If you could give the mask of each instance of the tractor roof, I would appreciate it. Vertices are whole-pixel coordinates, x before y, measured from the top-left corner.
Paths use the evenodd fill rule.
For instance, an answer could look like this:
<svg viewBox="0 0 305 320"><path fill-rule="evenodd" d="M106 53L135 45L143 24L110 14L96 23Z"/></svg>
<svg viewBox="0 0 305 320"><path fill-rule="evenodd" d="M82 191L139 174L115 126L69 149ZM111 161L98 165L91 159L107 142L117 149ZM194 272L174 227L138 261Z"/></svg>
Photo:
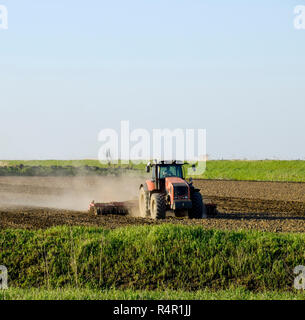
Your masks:
<svg viewBox="0 0 305 320"><path fill-rule="evenodd" d="M184 163L183 161L175 160L160 160L162 161L155 160L154 162L150 163L148 163L149 166L164 165L183 165Z"/></svg>

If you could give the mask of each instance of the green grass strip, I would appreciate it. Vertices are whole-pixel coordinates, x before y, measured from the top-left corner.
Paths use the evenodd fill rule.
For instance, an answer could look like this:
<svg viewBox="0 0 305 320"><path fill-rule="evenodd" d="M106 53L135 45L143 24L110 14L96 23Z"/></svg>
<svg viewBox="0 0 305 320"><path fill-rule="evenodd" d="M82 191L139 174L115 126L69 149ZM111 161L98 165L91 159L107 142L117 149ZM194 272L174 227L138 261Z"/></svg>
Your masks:
<svg viewBox="0 0 305 320"><path fill-rule="evenodd" d="M292 292L278 292L274 291L256 292L252 292L243 288L230 289L226 290L212 290L208 289L192 292L169 290L162 291L136 290L118 290L114 289L106 290L79 289L71 288L49 290L36 288L26 289L14 288L10 288L7 290L0 290L0 300L305 300L305 295L304 291Z"/></svg>
<svg viewBox="0 0 305 320"><path fill-rule="evenodd" d="M174 290L195 291L207 288L218 289L229 289L233 287L242 287L254 291L282 291L293 290L294 275L293 270L296 265L305 265L305 234L296 234L268 233L249 231L231 231L205 230L201 227L180 226L170 225L128 227L112 230L88 227L57 227L45 230L32 231L28 230L0 230L0 263L8 268L10 286L24 288L34 287L57 288L67 287L97 289L108 289L113 288L139 290Z"/></svg>

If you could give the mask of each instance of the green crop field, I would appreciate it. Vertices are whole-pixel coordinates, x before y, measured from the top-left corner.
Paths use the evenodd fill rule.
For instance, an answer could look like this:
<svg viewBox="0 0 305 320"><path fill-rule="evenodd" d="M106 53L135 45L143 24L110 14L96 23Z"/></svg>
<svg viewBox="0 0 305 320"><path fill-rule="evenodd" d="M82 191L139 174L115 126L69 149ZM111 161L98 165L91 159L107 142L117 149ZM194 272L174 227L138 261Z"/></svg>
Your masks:
<svg viewBox="0 0 305 320"><path fill-rule="evenodd" d="M8 268L10 290L1 293L1 297L6 299L37 298L53 298L57 296L69 299L81 298L106 299L124 298L136 299L140 298L157 299L165 297L187 299L207 298L222 299L268 299L288 299L304 298L303 292L296 291L293 287L294 277L293 270L295 266L305 264L304 248L305 242L305 234L266 233L255 231L231 231L205 230L201 227L181 226L166 224L157 226L148 226L128 227L111 230L89 227L72 227L62 226L38 231L5 229L0 231L0 262Z"/></svg>
<svg viewBox="0 0 305 320"><path fill-rule="evenodd" d="M284 181L305 182L305 161L299 160L294 161L272 160L249 161L241 160L218 160L216 161L208 161L206 171L202 178L209 179L241 180L273 181Z"/></svg>
<svg viewBox="0 0 305 320"><path fill-rule="evenodd" d="M258 161L236 160L211 160L206 162L206 170L204 174L197 176L193 178L209 179L236 180L271 181L282 181L305 182L305 160L288 161L280 160L262 160ZM131 163L125 164L102 164L97 160L80 160L70 161L44 160L20 161L0 161L0 175L68 175L91 174L99 174L103 175L110 174L125 174L131 171L141 174L145 172L145 164L135 164Z"/></svg>

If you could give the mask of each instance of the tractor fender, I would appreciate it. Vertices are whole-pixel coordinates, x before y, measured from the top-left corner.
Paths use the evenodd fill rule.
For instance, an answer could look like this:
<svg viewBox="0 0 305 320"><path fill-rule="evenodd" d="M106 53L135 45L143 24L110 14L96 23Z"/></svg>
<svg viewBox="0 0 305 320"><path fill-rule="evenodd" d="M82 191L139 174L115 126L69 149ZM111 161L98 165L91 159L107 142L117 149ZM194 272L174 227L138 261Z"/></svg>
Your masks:
<svg viewBox="0 0 305 320"><path fill-rule="evenodd" d="M145 185L146 183L147 189L147 191L151 192L155 190L156 189L155 184L154 182L150 180L146 180Z"/></svg>
<svg viewBox="0 0 305 320"><path fill-rule="evenodd" d="M141 184L139 189L141 189L143 186L144 191L147 192L151 192L155 190L155 184L154 182L150 180L146 180L144 184Z"/></svg>

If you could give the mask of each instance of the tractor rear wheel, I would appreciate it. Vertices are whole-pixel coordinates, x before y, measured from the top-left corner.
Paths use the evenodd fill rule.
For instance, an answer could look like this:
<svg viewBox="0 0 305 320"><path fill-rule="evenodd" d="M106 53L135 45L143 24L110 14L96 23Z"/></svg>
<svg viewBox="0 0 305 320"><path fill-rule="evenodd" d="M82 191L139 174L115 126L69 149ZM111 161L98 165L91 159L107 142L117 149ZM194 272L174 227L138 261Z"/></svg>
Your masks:
<svg viewBox="0 0 305 320"><path fill-rule="evenodd" d="M189 218L194 219L202 219L206 217L207 216L207 212L206 207L203 203L202 197L200 193L198 192L194 192L191 198L192 202L192 207L193 208L189 209Z"/></svg>
<svg viewBox="0 0 305 320"><path fill-rule="evenodd" d="M151 218L156 219L165 219L166 213L166 207L165 200L163 194L157 193L155 193L151 195L150 208Z"/></svg>
<svg viewBox="0 0 305 320"><path fill-rule="evenodd" d="M140 216L144 218L150 216L149 199L148 195L145 191L143 187L141 187L139 193L139 206Z"/></svg>
<svg viewBox="0 0 305 320"><path fill-rule="evenodd" d="M97 210L97 208L93 207L91 207L89 211L90 214L98 215Z"/></svg>

